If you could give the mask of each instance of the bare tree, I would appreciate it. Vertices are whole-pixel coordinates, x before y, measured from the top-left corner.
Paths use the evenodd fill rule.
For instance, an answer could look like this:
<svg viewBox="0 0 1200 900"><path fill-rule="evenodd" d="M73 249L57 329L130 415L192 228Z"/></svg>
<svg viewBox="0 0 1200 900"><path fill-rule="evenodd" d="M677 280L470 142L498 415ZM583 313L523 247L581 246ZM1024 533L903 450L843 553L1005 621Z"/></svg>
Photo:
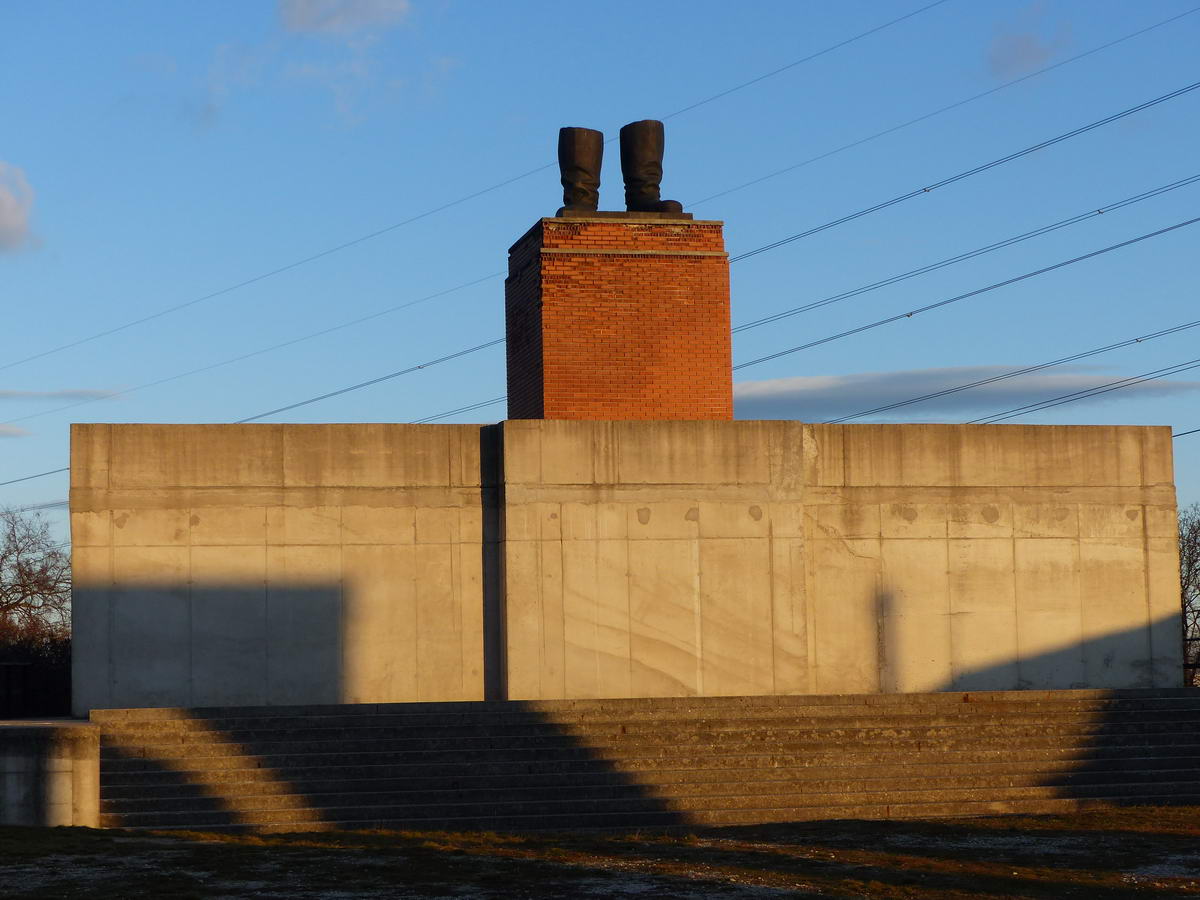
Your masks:
<svg viewBox="0 0 1200 900"><path fill-rule="evenodd" d="M1181 597L1184 625L1184 649L1185 677L1189 685L1200 685L1200 503L1194 503L1179 512L1179 538Z"/></svg>
<svg viewBox="0 0 1200 900"><path fill-rule="evenodd" d="M40 514L28 514L9 509L0 509L0 641L10 644L49 641L62 642L69 636L70 625L69 610L71 591L71 574L70 557L51 535L49 525Z"/></svg>

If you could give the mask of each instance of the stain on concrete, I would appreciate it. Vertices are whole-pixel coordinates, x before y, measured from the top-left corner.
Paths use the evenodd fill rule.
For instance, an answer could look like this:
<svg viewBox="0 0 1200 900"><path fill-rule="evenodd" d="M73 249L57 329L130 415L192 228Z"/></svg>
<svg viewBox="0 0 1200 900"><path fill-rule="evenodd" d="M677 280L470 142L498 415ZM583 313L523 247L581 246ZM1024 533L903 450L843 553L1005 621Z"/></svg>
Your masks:
<svg viewBox="0 0 1200 900"><path fill-rule="evenodd" d="M761 520L763 513L761 507L754 505L749 507L749 516L756 521Z"/></svg>
<svg viewBox="0 0 1200 900"><path fill-rule="evenodd" d="M124 513L113 518L114 525L118 528L124 528L129 518L129 513Z"/></svg>
<svg viewBox="0 0 1200 900"><path fill-rule="evenodd" d="M647 507L642 507L637 510L637 516L640 524L645 525L650 521L651 515L651 510Z"/></svg>
<svg viewBox="0 0 1200 900"><path fill-rule="evenodd" d="M695 522L699 520L699 511L698 507L692 507L685 513L684 520Z"/></svg>
<svg viewBox="0 0 1200 900"><path fill-rule="evenodd" d="M990 524L994 523L999 519L1000 515L998 508L994 506L985 506L982 512L982 516L985 521Z"/></svg>

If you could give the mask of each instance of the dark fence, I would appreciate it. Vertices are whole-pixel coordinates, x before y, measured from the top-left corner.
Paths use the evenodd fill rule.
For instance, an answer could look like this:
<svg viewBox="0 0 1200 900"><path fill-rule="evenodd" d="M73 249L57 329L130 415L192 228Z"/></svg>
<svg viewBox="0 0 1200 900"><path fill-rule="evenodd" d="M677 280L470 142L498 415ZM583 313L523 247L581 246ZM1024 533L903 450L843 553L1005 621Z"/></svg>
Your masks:
<svg viewBox="0 0 1200 900"><path fill-rule="evenodd" d="M1184 648L1184 685L1189 687L1200 686L1200 637L1186 637Z"/></svg>
<svg viewBox="0 0 1200 900"><path fill-rule="evenodd" d="M70 716L70 665L35 662L0 662L0 719Z"/></svg>

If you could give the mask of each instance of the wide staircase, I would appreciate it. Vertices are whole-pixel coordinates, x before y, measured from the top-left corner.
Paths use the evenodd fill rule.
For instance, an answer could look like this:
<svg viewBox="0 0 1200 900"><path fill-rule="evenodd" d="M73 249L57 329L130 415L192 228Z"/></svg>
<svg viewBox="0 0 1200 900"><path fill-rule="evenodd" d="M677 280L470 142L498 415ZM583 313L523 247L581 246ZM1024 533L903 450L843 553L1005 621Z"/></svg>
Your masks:
<svg viewBox="0 0 1200 900"><path fill-rule="evenodd" d="M1200 803L1200 689L1141 691L1062 691L464 703L380 704L310 707L106 710L91 714L102 729L101 824L110 827L302 831L349 828L525 829L746 824L836 818L886 818L1052 812L1137 803Z"/></svg>

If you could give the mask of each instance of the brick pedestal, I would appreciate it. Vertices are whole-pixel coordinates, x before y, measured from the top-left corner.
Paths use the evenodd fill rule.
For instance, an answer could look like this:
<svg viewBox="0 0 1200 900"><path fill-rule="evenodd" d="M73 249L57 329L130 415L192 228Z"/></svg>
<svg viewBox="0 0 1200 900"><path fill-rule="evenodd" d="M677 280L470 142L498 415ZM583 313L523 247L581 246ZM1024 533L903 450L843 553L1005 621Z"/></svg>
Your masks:
<svg viewBox="0 0 1200 900"><path fill-rule="evenodd" d="M506 296L509 419L701 420L733 418L728 264L720 221L697 221L646 214L605 214L584 218L542 218L510 249Z"/></svg>

